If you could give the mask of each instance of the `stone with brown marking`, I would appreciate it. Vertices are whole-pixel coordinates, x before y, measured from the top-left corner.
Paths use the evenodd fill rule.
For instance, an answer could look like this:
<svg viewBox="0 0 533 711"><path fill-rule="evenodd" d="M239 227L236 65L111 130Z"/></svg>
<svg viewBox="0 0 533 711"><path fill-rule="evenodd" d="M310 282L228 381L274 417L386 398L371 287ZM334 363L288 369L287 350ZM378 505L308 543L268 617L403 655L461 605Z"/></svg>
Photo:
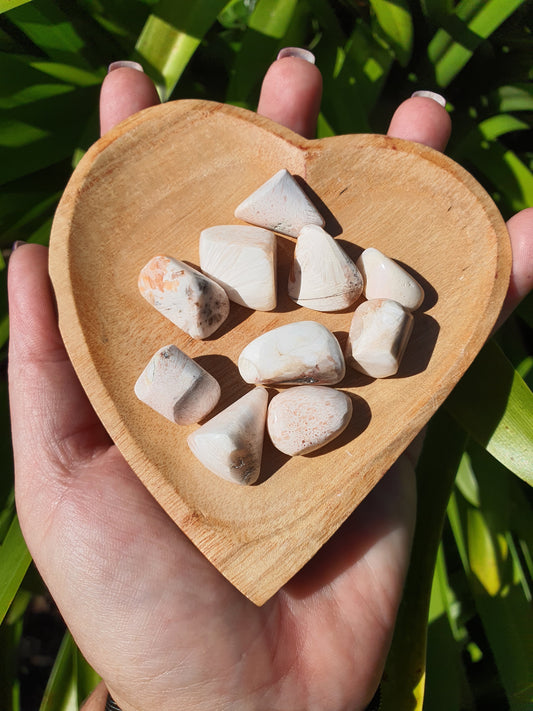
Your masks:
<svg viewBox="0 0 533 711"><path fill-rule="evenodd" d="M204 339L213 334L222 324L229 314L230 307L228 296L221 286L200 272L182 262L167 256L155 256L144 266L139 275L138 284L140 292L147 301L177 326L195 339Z"/></svg>

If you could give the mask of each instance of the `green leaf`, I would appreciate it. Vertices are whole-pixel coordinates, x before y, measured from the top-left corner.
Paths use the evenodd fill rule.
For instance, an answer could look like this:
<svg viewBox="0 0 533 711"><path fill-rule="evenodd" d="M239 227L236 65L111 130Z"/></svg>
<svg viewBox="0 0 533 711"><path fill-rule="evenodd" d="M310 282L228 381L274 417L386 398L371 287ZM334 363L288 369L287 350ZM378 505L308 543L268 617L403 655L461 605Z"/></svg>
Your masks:
<svg viewBox="0 0 533 711"><path fill-rule="evenodd" d="M301 26L305 26L304 7L298 0L260 0L249 18L248 27L244 34L241 47L236 57L227 93L228 102L251 108L257 101L261 79L270 63L275 60L281 44L285 45L300 44L303 40L302 35L298 38L292 32L292 38L288 39L289 32L294 28L301 34Z"/></svg>
<svg viewBox="0 0 533 711"><path fill-rule="evenodd" d="M84 55L86 42L56 3L51 0L39 0L39 1L19 7L9 13L9 20L35 44L50 59L59 63L67 63L80 68L90 69L90 65Z"/></svg>
<svg viewBox="0 0 533 711"><path fill-rule="evenodd" d="M533 111L533 86L528 84L520 84L509 85L498 87L489 97L489 106L497 113L502 113L522 111Z"/></svg>
<svg viewBox="0 0 533 711"><path fill-rule="evenodd" d="M466 524L470 570L468 577L476 608L478 612L508 700L511 711L527 711L530 707L533 689L533 637L531 633L533 622L532 608L520 581L520 571L516 565L509 542L514 523L513 500L513 481L505 470L479 447L472 447L472 466L479 485L482 508L472 508L465 500L460 500L460 506L463 510L462 517Z"/></svg>
<svg viewBox="0 0 533 711"><path fill-rule="evenodd" d="M174 0L160 0L146 22L136 45L136 52L139 60L155 80L162 100L168 100L176 84L207 31L216 20L218 15L228 3L228 0Z"/></svg>
<svg viewBox="0 0 533 711"><path fill-rule="evenodd" d="M40 711L77 711L78 707L75 668L75 644L69 632L66 632L63 639L48 681L39 710Z"/></svg>
<svg viewBox="0 0 533 711"><path fill-rule="evenodd" d="M465 698L468 694L468 684L462 662L463 648L460 640L467 632L463 629L459 630L457 623L457 602L448 581L443 549L441 544L438 553L431 595L427 649L427 670L425 684L424 711L447 711L466 707Z"/></svg>
<svg viewBox="0 0 533 711"><path fill-rule="evenodd" d="M7 534L0 547L0 579L3 583L0 587L0 622L3 620L27 570L31 561L31 557L23 538L17 518L15 517L12 522Z"/></svg>
<svg viewBox="0 0 533 711"><path fill-rule="evenodd" d="M31 0L0 0L0 13L6 12L26 3L31 2Z"/></svg>
<svg viewBox="0 0 533 711"><path fill-rule="evenodd" d="M417 470L418 498L418 513L410 565L398 616L391 649L387 662L382 683L382 711L421 711L423 706L426 663L426 645L428 614L434 570L446 509L467 437L448 414L440 409L429 424Z"/></svg>
<svg viewBox="0 0 533 711"><path fill-rule="evenodd" d="M94 689L100 680L100 678L83 657L77 647L70 633L67 631L64 636L45 690L39 711L78 711L82 703Z"/></svg>
<svg viewBox="0 0 533 711"><path fill-rule="evenodd" d="M531 485L533 484L533 421L531 417L533 410L533 394L515 370L494 340L490 340L481 351L469 369L446 401L446 408L477 442L512 472Z"/></svg>
<svg viewBox="0 0 533 711"><path fill-rule="evenodd" d="M370 4L374 12L380 30L385 39L393 50L398 60L402 66L406 66L410 59L412 53L414 32L412 18L407 0L370 0Z"/></svg>
<svg viewBox="0 0 533 711"><path fill-rule="evenodd" d="M489 37L525 0L462 0L457 6L455 13L449 17L443 29L439 29L428 46L428 56L434 66L436 82L441 86L447 86L465 66L481 42Z"/></svg>
<svg viewBox="0 0 533 711"><path fill-rule="evenodd" d="M370 115L375 106L393 63L393 58L390 52L378 42L365 23L358 21L346 45L336 49L336 61L329 71L331 77L325 82L322 109L324 117L336 133L370 132ZM320 53L317 57L320 67L325 65Z"/></svg>

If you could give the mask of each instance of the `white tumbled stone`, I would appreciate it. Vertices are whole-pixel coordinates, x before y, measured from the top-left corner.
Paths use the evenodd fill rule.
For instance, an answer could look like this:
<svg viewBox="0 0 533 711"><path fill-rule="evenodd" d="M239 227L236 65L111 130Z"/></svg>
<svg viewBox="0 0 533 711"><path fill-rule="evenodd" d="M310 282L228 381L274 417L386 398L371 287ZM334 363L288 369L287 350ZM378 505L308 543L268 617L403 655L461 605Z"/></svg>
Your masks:
<svg viewBox="0 0 533 711"><path fill-rule="evenodd" d="M138 283L140 292L145 299L172 322L195 339L204 339L211 335L227 318L230 309L228 296L221 286L200 272L184 263L167 256L156 256L149 261L140 272Z"/></svg>
<svg viewBox="0 0 533 711"><path fill-rule="evenodd" d="M324 219L295 179L286 169L281 169L236 207L234 215L238 218L255 225L287 235L296 237L304 225L309 224L324 225Z"/></svg>
<svg viewBox="0 0 533 711"><path fill-rule="evenodd" d="M246 382L256 384L334 384L341 381L345 373L345 364L343 355L337 339L326 327L316 321L301 321L283 325L265 333L255 339L244 348L238 359L238 366L241 376Z"/></svg>
<svg viewBox="0 0 533 711"><path fill-rule="evenodd" d="M380 298L393 299L410 311L416 310L422 303L424 299L424 291L418 282L404 269L396 262L375 248L367 248L360 256L357 261L357 265L364 280L364 294L368 300Z"/></svg>
<svg viewBox="0 0 533 711"><path fill-rule="evenodd" d="M135 384L134 391L139 400L170 420L180 425L188 425L199 421L208 415L218 402L221 391L217 380L197 363L174 345L167 345L156 352L147 365Z"/></svg>
<svg viewBox="0 0 533 711"><path fill-rule="evenodd" d="M352 416L352 400L346 393L329 387L310 385L287 389L274 396L268 408L267 419L267 427L269 435L275 447L284 453L291 456L306 454L322 447L340 435L346 428Z"/></svg>
<svg viewBox="0 0 533 711"><path fill-rule="evenodd" d="M288 291L290 298L300 305L317 311L326 312L338 311L347 308L359 298L363 289L363 281L358 268L334 238L318 225L306 225L301 230L298 237L288 283Z"/></svg>
<svg viewBox="0 0 533 711"><path fill-rule="evenodd" d="M374 299L362 303L355 311L352 319L346 349L346 362L355 369L374 378L383 378L396 374L412 331L413 323L413 315L397 302L389 299Z"/></svg>
<svg viewBox="0 0 533 711"><path fill-rule="evenodd" d="M228 481L240 484L253 484L260 474L268 398L266 390L262 388L255 388L212 418L188 437L188 445L195 457L211 472Z"/></svg>
<svg viewBox="0 0 533 711"><path fill-rule="evenodd" d="M276 307L276 237L273 232L260 227L248 225L220 225L204 229L201 233L199 246L200 266L204 273L223 287L231 301L251 309L261 311L270 311Z"/></svg>

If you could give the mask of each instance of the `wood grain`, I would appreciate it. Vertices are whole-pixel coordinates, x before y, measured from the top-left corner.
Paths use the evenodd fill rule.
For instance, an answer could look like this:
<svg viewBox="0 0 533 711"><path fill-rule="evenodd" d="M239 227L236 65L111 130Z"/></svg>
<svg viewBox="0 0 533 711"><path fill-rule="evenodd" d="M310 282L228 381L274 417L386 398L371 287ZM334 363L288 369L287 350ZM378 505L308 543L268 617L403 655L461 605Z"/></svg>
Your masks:
<svg viewBox="0 0 533 711"><path fill-rule="evenodd" d="M72 362L96 412L135 472L172 518L221 573L256 604L263 604L314 555L372 488L444 400L489 336L507 289L511 259L507 230L497 208L472 176L448 158L431 149L396 139L370 135L353 135L309 141L251 112L210 102L179 101L148 109L127 120L94 145L78 165L57 210L51 237L50 271L58 303L60 328ZM168 254L198 267L199 231L212 225L238 223L232 214L238 203L282 167L299 177L328 220L326 226L356 259L363 248L374 246L406 266L426 289L426 300L415 316L414 332L397 377L375 381L351 370L339 387L354 398L354 418L344 434L320 453L290 459L265 442L261 481L253 487L240 487L217 478L201 466L188 450L185 439L194 426L179 428L136 400L133 385L155 350L173 342L217 377L223 389L217 412L250 389L239 377L236 364L240 351L255 335L293 320L316 319L332 330L344 346L352 312L323 314L295 306L286 295L286 281L295 240L279 236L279 303L275 312L253 312L235 304L225 325L208 341L194 341L154 310L138 293L137 278L141 267L155 254Z"/></svg>

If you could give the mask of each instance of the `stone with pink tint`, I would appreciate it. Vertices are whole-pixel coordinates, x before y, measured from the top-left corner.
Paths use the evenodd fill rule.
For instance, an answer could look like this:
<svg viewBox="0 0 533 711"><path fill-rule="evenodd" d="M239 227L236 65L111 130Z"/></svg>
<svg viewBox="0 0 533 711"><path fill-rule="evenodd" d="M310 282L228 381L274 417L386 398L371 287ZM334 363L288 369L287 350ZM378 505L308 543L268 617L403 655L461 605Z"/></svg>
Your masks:
<svg viewBox="0 0 533 711"><path fill-rule="evenodd" d="M352 399L342 391L323 386L307 385L287 389L274 396L268 408L267 425L270 438L277 449L291 456L307 454L322 447L337 437L345 430L352 416Z"/></svg>

